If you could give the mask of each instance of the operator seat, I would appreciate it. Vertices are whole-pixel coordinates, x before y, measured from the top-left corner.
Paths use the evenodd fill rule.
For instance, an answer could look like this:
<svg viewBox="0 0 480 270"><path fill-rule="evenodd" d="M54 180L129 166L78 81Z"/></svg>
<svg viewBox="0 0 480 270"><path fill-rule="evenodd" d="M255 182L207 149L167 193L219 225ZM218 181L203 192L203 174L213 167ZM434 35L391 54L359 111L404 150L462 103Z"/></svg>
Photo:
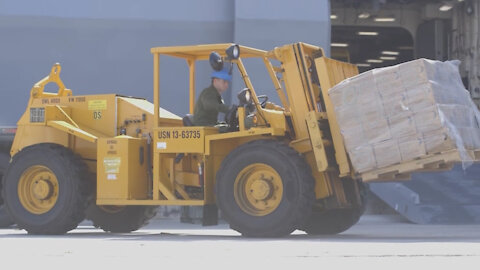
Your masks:
<svg viewBox="0 0 480 270"><path fill-rule="evenodd" d="M193 115L191 114L186 114L182 119L183 125L186 126L194 126L193 119Z"/></svg>

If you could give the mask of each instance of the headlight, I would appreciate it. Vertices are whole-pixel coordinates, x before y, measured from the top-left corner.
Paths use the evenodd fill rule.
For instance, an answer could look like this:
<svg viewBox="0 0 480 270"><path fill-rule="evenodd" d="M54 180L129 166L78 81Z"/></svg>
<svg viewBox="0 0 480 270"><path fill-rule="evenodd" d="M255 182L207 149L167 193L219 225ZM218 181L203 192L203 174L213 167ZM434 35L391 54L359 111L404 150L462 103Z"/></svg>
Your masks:
<svg viewBox="0 0 480 270"><path fill-rule="evenodd" d="M237 97L239 101L239 105L241 106L247 104L249 104L251 100L251 94L248 88L243 88L245 89L241 90L237 96Z"/></svg>
<svg viewBox="0 0 480 270"><path fill-rule="evenodd" d="M249 91L248 90L245 94L245 97L246 103L250 103L251 97L251 95Z"/></svg>
<svg viewBox="0 0 480 270"><path fill-rule="evenodd" d="M226 49L226 52L228 59L232 60L233 59L238 59L240 54L240 50L239 45L237 45L235 44Z"/></svg>
<svg viewBox="0 0 480 270"><path fill-rule="evenodd" d="M211 52L211 53L209 57L209 62L213 70L214 69L215 71L219 71L223 69L223 61L221 56L216 52Z"/></svg>

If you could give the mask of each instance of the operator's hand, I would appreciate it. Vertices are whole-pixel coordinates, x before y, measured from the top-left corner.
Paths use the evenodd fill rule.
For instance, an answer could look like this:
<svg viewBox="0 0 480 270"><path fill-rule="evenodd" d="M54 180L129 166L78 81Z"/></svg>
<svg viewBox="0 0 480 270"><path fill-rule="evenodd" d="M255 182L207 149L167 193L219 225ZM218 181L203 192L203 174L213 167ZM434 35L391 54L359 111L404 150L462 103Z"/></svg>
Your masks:
<svg viewBox="0 0 480 270"><path fill-rule="evenodd" d="M231 106L230 104L228 111L225 115L226 117L225 121L228 123L229 121L228 122L227 118L232 119L230 118L236 117L238 106L239 105L233 104Z"/></svg>
<svg viewBox="0 0 480 270"><path fill-rule="evenodd" d="M228 125L229 127L229 131L234 131L238 126L238 120L237 111L238 105L234 104L230 106L228 111L225 115L225 121Z"/></svg>
<svg viewBox="0 0 480 270"><path fill-rule="evenodd" d="M237 113L238 105L234 104L232 104L229 108L228 112L225 115L225 120L227 123L232 122L233 119L237 117Z"/></svg>
<svg viewBox="0 0 480 270"><path fill-rule="evenodd" d="M247 113L247 115L252 112L255 111L256 107L254 103L250 103L245 106Z"/></svg>

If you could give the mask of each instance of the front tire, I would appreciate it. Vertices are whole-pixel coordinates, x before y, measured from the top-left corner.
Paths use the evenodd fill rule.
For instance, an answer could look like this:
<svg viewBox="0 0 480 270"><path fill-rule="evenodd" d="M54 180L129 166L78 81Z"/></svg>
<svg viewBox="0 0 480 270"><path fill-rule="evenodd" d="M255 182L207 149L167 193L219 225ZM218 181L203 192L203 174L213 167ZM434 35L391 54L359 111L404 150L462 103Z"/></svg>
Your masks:
<svg viewBox="0 0 480 270"><path fill-rule="evenodd" d="M318 208L314 208L303 229L307 234L314 235L329 235L338 234L347 230L357 223L365 211L366 205L367 188L365 184L358 182L358 194L360 198L360 202L352 205L350 208L344 208L324 210ZM356 197L352 193L354 189L352 180L347 180L350 185L350 197Z"/></svg>
<svg viewBox="0 0 480 270"><path fill-rule="evenodd" d="M62 146L53 144L39 144L25 148L14 156L5 176L3 190L3 196L7 210L19 228L24 229L31 234L63 234L75 228L85 217L85 210L91 195L91 184L89 180L87 169L83 161L70 150Z"/></svg>
<svg viewBox="0 0 480 270"><path fill-rule="evenodd" d="M126 233L135 231L148 224L149 220L153 218L156 214L157 207L149 206L113 206L107 205L103 206L99 206L92 203L88 208L86 214L88 220L91 220L96 228L100 228L106 232L119 233Z"/></svg>
<svg viewBox="0 0 480 270"><path fill-rule="evenodd" d="M245 236L254 237L278 237L288 235L295 230L301 227L310 213L314 199L314 180L312 176L310 167L296 151L284 144L273 140L258 140L240 146L230 153L222 163L216 177L216 194L217 204L226 220L230 223L230 227Z"/></svg>
<svg viewBox="0 0 480 270"><path fill-rule="evenodd" d="M307 234L314 235L331 235L340 233L346 231L358 222L361 216L362 211L357 208L349 208L345 209L334 209L323 211L314 210L311 215L304 228L303 229Z"/></svg>

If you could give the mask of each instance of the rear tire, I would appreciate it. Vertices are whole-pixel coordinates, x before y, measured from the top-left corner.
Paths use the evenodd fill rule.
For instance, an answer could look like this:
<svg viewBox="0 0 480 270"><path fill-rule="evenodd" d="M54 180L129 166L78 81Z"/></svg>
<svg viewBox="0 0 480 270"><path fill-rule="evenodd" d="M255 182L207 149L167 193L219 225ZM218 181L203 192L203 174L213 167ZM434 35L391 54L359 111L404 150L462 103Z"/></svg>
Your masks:
<svg viewBox="0 0 480 270"><path fill-rule="evenodd" d="M284 144L273 140L258 140L240 146L233 151L224 159L216 177L216 196L217 204L225 219L230 223L230 227L245 236L252 237L278 237L288 235L296 229L301 228L310 213L314 199L314 180L312 176L310 167L296 151Z"/></svg>
<svg viewBox="0 0 480 270"><path fill-rule="evenodd" d="M0 228L5 228L10 226L14 224L14 223L12 219L9 215L5 207L1 194L2 187L3 177L9 164L10 157L8 154L0 152Z"/></svg>
<svg viewBox="0 0 480 270"><path fill-rule="evenodd" d="M119 233L126 233L135 231L148 224L149 220L153 218L156 214L157 207L151 206L99 206L92 203L87 209L86 216L87 219L92 221L94 226L103 230L106 232Z"/></svg>
<svg viewBox="0 0 480 270"><path fill-rule="evenodd" d="M91 197L91 183L89 182L88 171L83 161L70 150L62 146L53 144L39 144L25 148L14 156L4 178L3 196L7 210L19 228L24 229L31 234L63 234L75 228L85 217L85 210Z"/></svg>

